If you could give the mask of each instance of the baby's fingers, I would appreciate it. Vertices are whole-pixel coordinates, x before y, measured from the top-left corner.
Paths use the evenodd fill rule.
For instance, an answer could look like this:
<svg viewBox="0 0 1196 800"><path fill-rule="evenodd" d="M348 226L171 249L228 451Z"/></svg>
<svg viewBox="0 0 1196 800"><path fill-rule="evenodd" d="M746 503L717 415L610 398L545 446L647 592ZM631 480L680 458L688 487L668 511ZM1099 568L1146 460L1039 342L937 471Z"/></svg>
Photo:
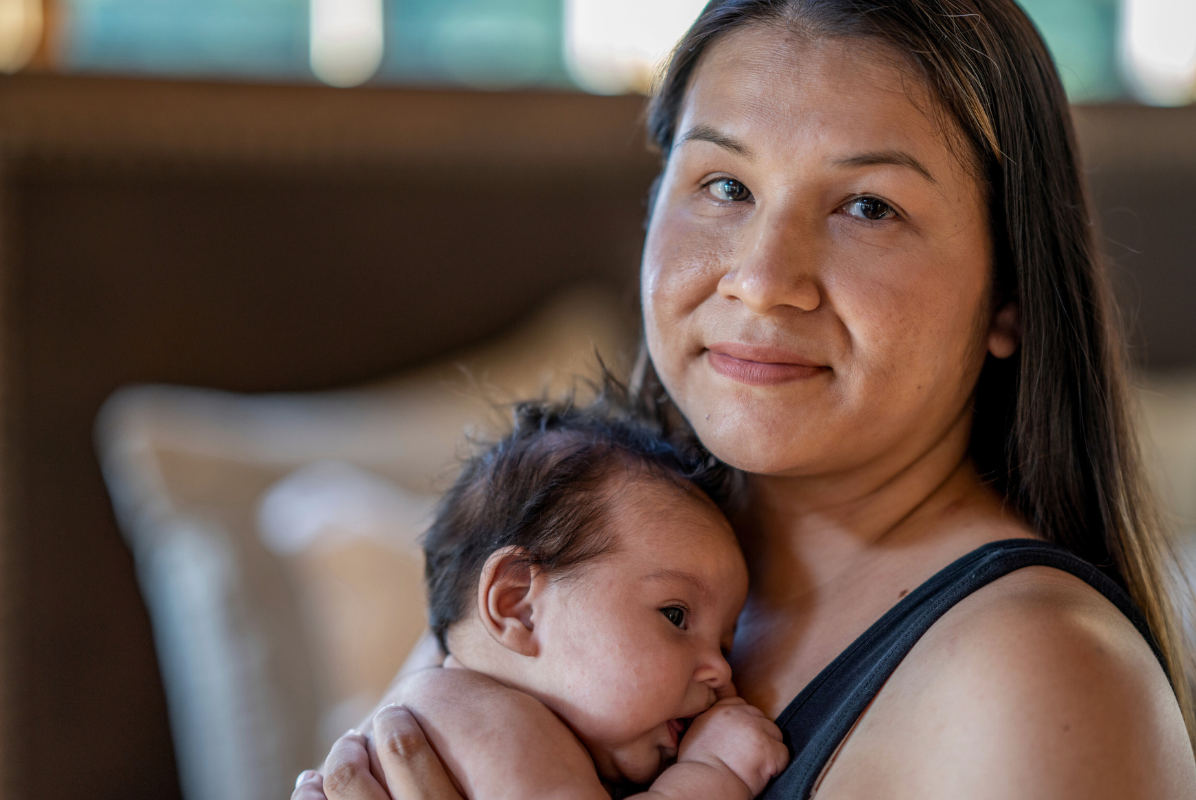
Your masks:
<svg viewBox="0 0 1196 800"><path fill-rule="evenodd" d="M779 742L783 742L784 737L782 731L776 724L761 713L763 719L761 724L764 731L773 739Z"/></svg>
<svg viewBox="0 0 1196 800"><path fill-rule="evenodd" d="M325 763L323 785L323 791L328 800L390 800L388 794L371 773L369 756L364 735L351 731L340 738L334 745ZM316 800L320 795L300 795L301 800ZM297 800L293 794L292 800Z"/></svg>
<svg viewBox="0 0 1196 800"><path fill-rule="evenodd" d="M373 725L376 754L394 800L463 800L431 746L418 722L410 712L401 706L390 706L382 710L375 716Z"/></svg>
<svg viewBox="0 0 1196 800"><path fill-rule="evenodd" d="M790 759L789 750L782 740L768 743L768 752L765 762L765 770L768 774L768 781L780 774L786 767Z"/></svg>
<svg viewBox="0 0 1196 800"><path fill-rule="evenodd" d="M767 717L762 710L754 706L745 704L743 710L750 715L760 718L767 719Z"/></svg>

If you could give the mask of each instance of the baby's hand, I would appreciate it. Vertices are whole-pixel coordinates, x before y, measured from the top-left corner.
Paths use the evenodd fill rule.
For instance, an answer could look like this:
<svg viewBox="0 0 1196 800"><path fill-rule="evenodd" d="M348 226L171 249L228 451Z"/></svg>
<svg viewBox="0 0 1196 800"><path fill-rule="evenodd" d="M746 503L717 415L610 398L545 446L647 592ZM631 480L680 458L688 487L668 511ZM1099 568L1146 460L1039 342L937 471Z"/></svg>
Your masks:
<svg viewBox="0 0 1196 800"><path fill-rule="evenodd" d="M742 698L734 697L720 700L704 713L696 717L680 743L677 763L689 761L705 763L716 768L729 770L747 786L752 797L761 793L769 781L783 770L790 758L779 728L758 709L749 705Z"/></svg>

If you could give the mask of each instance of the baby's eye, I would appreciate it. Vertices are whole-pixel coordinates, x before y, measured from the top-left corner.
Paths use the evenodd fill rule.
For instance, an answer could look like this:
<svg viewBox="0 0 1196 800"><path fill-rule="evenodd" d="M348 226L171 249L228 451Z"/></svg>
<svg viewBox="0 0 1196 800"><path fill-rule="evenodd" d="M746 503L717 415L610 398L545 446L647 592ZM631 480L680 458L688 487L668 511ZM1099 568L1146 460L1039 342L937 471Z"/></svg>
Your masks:
<svg viewBox="0 0 1196 800"><path fill-rule="evenodd" d="M669 607L661 609L661 612L671 623L680 628L684 625L686 614L685 609L678 607Z"/></svg>
<svg viewBox="0 0 1196 800"><path fill-rule="evenodd" d="M851 200L842 208L851 216L872 221L880 221L896 217L896 212L892 206L875 197L863 196Z"/></svg>
<svg viewBox="0 0 1196 800"><path fill-rule="evenodd" d="M751 198L751 191L743 184L737 180L729 178L718 178L706 186L716 199L726 202L742 202Z"/></svg>

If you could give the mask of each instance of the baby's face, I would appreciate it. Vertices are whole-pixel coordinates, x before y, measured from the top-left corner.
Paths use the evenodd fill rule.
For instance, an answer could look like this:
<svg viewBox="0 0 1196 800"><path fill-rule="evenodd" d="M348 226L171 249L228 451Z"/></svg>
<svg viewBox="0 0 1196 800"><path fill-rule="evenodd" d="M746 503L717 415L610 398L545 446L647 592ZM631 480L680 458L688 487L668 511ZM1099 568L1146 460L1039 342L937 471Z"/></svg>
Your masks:
<svg viewBox="0 0 1196 800"><path fill-rule="evenodd" d="M745 563L729 524L709 501L690 490L638 474L613 480L608 521L615 533L614 551L584 566L576 573L551 584L533 621L540 654L536 680L538 696L568 723L593 755L600 775L607 780L649 782L676 753L685 721L708 709L720 695L731 692L731 670L725 655L731 648L737 618L746 598L748 579Z"/></svg>

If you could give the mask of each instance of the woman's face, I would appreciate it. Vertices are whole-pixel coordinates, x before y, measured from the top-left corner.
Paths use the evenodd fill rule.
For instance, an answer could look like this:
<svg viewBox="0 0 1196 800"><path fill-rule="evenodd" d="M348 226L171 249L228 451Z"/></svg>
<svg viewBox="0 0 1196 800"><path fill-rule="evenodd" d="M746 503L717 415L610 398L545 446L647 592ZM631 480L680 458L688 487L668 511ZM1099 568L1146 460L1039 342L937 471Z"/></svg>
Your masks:
<svg viewBox="0 0 1196 800"><path fill-rule="evenodd" d="M984 359L989 327L991 250L984 194L941 126L927 114L932 105L920 83L893 58L855 41L805 41L782 29L756 26L732 33L705 53L692 81L650 223L641 276L648 349L665 387L711 452L738 468L773 475L828 475L867 464L888 463L899 469L967 419L970 396Z"/></svg>

